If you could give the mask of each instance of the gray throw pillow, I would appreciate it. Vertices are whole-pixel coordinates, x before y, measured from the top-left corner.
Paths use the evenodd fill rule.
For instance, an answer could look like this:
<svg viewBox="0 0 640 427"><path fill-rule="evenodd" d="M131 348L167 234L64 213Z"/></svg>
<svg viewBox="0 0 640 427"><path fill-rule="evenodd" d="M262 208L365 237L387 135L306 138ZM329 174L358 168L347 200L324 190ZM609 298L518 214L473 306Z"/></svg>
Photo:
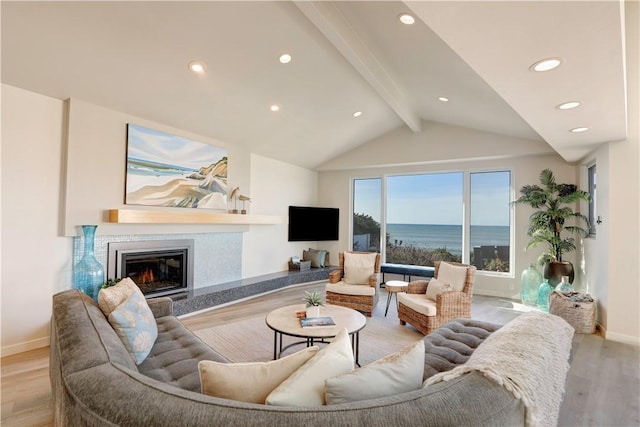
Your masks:
<svg viewBox="0 0 640 427"><path fill-rule="evenodd" d="M320 268L324 267L324 264L326 255L326 251L308 250L310 251L303 251L303 260L307 261L311 261L311 268Z"/></svg>

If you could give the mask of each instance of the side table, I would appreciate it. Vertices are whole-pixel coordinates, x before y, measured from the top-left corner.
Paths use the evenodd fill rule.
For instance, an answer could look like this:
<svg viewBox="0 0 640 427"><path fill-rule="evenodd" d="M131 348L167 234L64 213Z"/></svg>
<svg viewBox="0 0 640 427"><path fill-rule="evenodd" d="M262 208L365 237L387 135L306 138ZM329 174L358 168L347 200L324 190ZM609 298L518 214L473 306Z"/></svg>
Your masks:
<svg viewBox="0 0 640 427"><path fill-rule="evenodd" d="M395 295L396 302L396 306L398 306L398 302L397 295L398 292L406 292L408 286L408 282L404 281L396 280L392 280L385 283L385 289L387 290L388 294L385 312L385 318L387 315L388 311L392 297Z"/></svg>

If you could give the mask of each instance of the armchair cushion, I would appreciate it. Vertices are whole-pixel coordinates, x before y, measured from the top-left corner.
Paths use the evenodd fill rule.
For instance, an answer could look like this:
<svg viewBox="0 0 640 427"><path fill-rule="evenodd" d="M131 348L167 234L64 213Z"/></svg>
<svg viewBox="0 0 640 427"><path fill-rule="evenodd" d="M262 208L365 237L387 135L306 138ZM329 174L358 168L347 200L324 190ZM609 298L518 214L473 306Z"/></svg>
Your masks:
<svg viewBox="0 0 640 427"><path fill-rule="evenodd" d="M426 290L426 297L433 301L437 301L437 296L446 291L451 291L452 289L451 285L442 281L438 279L432 278L429 282L428 286Z"/></svg>
<svg viewBox="0 0 640 427"><path fill-rule="evenodd" d="M375 265L378 254L376 253L354 253L344 252L344 277L343 281L347 284L356 285L369 285L370 276L375 273Z"/></svg>
<svg viewBox="0 0 640 427"><path fill-rule="evenodd" d="M341 281L337 283L330 283L325 286L326 291L327 291L339 294L350 295L373 296L375 295L375 289L374 287L358 285L350 285Z"/></svg>
<svg viewBox="0 0 640 427"><path fill-rule="evenodd" d="M457 266L450 264L446 262L441 262L438 270L437 279L440 281L451 285L452 290L458 291L462 291L465 285L467 274L468 268L465 266Z"/></svg>
<svg viewBox="0 0 640 427"><path fill-rule="evenodd" d="M397 293L398 302L404 305L414 311L418 313L422 314L426 316L436 316L437 310L436 302L431 300L427 298L426 294L419 294Z"/></svg>

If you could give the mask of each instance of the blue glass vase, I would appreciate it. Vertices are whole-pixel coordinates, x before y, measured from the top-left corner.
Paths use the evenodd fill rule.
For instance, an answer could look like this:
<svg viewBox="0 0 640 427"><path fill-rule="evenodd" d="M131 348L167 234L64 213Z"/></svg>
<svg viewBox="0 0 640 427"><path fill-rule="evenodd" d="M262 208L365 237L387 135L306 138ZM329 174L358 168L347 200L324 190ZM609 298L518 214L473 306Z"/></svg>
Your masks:
<svg viewBox="0 0 640 427"><path fill-rule="evenodd" d="M547 312L549 311L549 297L555 288L550 284L548 279L544 279L543 283L539 286L537 301L537 307L541 310Z"/></svg>
<svg viewBox="0 0 640 427"><path fill-rule="evenodd" d="M82 259L74 266L73 273L73 284L74 288L79 289L97 302L98 298L98 294L104 281L104 268L95 257L94 252L94 245L96 225L83 225L82 227L84 238L84 250Z"/></svg>
<svg viewBox="0 0 640 427"><path fill-rule="evenodd" d="M543 279L541 273L535 268L534 264L531 264L528 268L523 271L521 277L521 300L524 305L535 307L537 304L538 291Z"/></svg>

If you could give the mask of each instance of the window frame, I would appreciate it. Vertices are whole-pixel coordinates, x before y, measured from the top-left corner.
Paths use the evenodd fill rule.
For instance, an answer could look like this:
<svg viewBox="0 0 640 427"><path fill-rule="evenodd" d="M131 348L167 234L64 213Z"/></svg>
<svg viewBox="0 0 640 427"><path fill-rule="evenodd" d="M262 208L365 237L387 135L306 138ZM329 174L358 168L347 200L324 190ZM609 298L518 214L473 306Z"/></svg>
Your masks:
<svg viewBox="0 0 640 427"><path fill-rule="evenodd" d="M357 176L351 177L350 196L349 243L349 247L353 247L353 225L355 186L355 180L376 179L381 179L381 198L380 239L382 262L386 262L387 228L387 179L390 177L401 176L453 173L463 173L462 236L462 262L468 264L470 260L470 232L471 174L475 173L508 172L510 177L509 190L509 269L508 273L477 269L477 273L481 275L511 278L515 278L515 210L512 202L515 198L515 183L514 172L511 167L489 167L487 168L459 169L449 169L426 171L417 171L397 173L386 173L378 175Z"/></svg>

